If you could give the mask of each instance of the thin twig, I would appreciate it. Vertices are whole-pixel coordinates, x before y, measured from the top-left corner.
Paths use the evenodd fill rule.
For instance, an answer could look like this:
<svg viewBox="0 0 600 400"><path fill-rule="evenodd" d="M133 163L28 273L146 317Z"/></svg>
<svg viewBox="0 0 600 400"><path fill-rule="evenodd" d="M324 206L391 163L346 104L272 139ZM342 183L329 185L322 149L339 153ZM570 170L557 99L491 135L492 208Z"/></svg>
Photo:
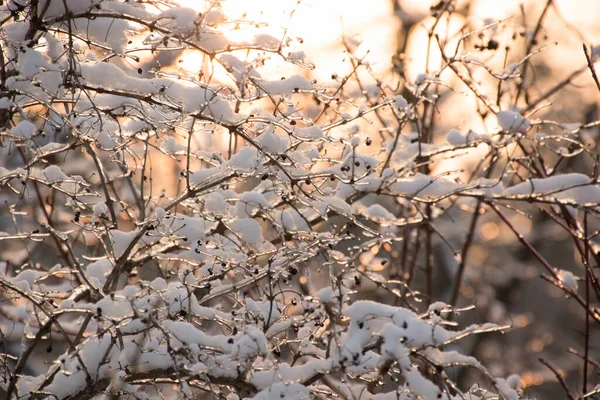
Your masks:
<svg viewBox="0 0 600 400"><path fill-rule="evenodd" d="M571 400L575 400L575 398L568 388L564 379L561 373L560 373L548 362L542 358L537 359L548 368L552 371L556 378L563 388L568 399Z"/></svg>

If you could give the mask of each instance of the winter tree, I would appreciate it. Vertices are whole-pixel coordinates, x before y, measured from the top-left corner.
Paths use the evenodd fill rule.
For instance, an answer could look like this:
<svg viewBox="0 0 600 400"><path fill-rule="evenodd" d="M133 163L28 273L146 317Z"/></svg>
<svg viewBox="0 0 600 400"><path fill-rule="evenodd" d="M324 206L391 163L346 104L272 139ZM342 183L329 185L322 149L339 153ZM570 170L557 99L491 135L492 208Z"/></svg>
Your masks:
<svg viewBox="0 0 600 400"><path fill-rule="evenodd" d="M510 285L527 263L534 265L536 278L578 309L578 347L571 350L578 366L568 382L554 362L541 361L562 386L561 398L591 398L599 392L592 334L600 322L597 271L599 257L597 120L565 121L551 102L584 74L600 90L595 68L598 48L579 42L578 70L538 91L536 57L555 44L543 38L546 17L557 6L549 0L535 19L513 18L479 21L466 18L456 27L454 17L470 13L464 1L433 1L425 19L414 22L401 6L396 10L406 28L425 30L426 56L420 73L411 73L411 60L399 51L393 59L376 60L389 71L379 75L357 36L340 36L346 68L325 81L313 79L312 70L319 67L303 48L302 33L288 28L304 3L298 0L272 27L227 7L228 1L199 1L184 8L175 1L79 0L9 0L0 4L0 294L0 390L6 399L327 399L517 399L529 397L518 375L498 376L473 355L473 338L513 332L520 324L508 316L483 318L502 306L496 285L478 275L491 271ZM506 258L502 269L475 265L473 248L495 242L490 229L503 230L524 255L521 261ZM525 220L539 236L560 230L578 261L566 266L538 251L534 234L523 233ZM471 124L442 131L449 101ZM481 307L467 289L491 293ZM470 370L477 382L462 378Z"/></svg>

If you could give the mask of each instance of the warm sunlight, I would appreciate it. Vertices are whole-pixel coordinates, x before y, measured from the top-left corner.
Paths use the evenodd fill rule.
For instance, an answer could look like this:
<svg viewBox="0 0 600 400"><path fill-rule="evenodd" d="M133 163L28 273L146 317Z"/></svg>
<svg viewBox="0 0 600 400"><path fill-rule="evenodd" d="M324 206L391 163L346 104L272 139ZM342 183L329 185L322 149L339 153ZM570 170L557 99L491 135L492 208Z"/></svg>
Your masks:
<svg viewBox="0 0 600 400"><path fill-rule="evenodd" d="M390 59L396 47L398 21L393 16L392 2L388 0L372 0L368 7L364 7L364 1L356 0L333 0L327 1L307 0L303 1L291 0L229 0L220 2L218 7L228 19L226 23L218 24L215 28L223 33L231 42L241 42L248 41L258 33L263 34L267 33L278 39L291 39L289 51L300 50L312 56L306 61L313 64L317 67L310 77L319 80L329 79L332 74L343 74L351 68L342 55L344 47L340 39L344 36L351 48L360 47L355 54L364 55L368 52L367 60L371 61L374 70L381 73L387 70L387 64L380 61ZM216 1L179 0L181 5L203 13L217 9ZM277 71L284 74L294 69L291 65L276 58L267 61L264 71ZM185 69L196 67L202 64L198 57L190 54L185 56L180 66Z"/></svg>
<svg viewBox="0 0 600 400"><path fill-rule="evenodd" d="M0 3L0 400L60 399L235 400L379 399L562 400L600 397L600 56L599 0L9 0Z"/></svg>

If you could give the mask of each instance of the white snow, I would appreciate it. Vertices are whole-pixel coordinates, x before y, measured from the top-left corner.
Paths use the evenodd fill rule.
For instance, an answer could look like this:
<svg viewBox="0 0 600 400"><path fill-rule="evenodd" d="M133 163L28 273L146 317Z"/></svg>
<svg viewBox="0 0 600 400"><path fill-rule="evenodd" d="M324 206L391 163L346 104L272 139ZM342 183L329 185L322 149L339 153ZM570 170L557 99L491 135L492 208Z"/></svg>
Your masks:
<svg viewBox="0 0 600 400"><path fill-rule="evenodd" d="M121 256L123 253L138 234L136 230L128 232L117 230L112 230L109 234L112 244L115 255L117 257Z"/></svg>
<svg viewBox="0 0 600 400"><path fill-rule="evenodd" d="M236 171L245 172L252 172L256 170L260 170L262 166L260 157L257 150L251 147L245 147L231 157L231 159L227 162L227 166Z"/></svg>
<svg viewBox="0 0 600 400"><path fill-rule="evenodd" d="M205 205L210 212L223 216L226 215L229 209L229 205L221 193L217 192L212 192L204 196Z"/></svg>
<svg viewBox="0 0 600 400"><path fill-rule="evenodd" d="M534 197L546 196L553 197L563 202L574 202L581 205L592 204L598 204L600 201L600 188L592 179L585 175L577 173L567 173L565 174L552 176L547 178L534 178L505 189L505 194L511 196L529 196Z"/></svg>
<svg viewBox="0 0 600 400"><path fill-rule="evenodd" d="M301 139L311 140L318 139L324 137L323 131L320 127L316 125L312 125L312 126L304 128L297 128L293 129L293 135Z"/></svg>
<svg viewBox="0 0 600 400"><path fill-rule="evenodd" d="M56 165L51 165L33 175L39 176L42 179L44 179L51 183L53 183L65 180L70 178Z"/></svg>
<svg viewBox="0 0 600 400"><path fill-rule="evenodd" d="M108 215L109 211L108 206L103 202L99 202L94 205L93 210L94 215L99 217L100 216L104 215Z"/></svg>
<svg viewBox="0 0 600 400"><path fill-rule="evenodd" d="M91 385L100 397L118 396L145 399L196 395L192 383L221 385L255 387L248 395L260 400L303 399L331 396L323 375L335 384L336 397L368 400L459 398L445 393L446 383L421 368L431 362L445 367L465 365L483 369L476 359L446 348L458 338L498 328L494 325L474 324L462 330L448 328L449 307L442 303L426 304L410 301L412 309L358 298L379 284L399 295L398 281L384 279L393 250L402 239L398 226L411 222L418 202L458 194L495 198L543 196L570 203L599 204L600 192L596 180L580 173L530 180L506 189L500 179L479 179L464 184L453 176L415 174L417 157L431 157L435 169L442 158L454 161L471 150L455 151L457 147L502 145L511 139L450 130L444 144L418 143L418 132L404 133L378 146L377 129L386 138L397 129L397 119L416 108L401 95L383 99L385 81L378 88L366 82L366 98L349 86L325 101L334 90L319 88L311 75L279 69L281 76L270 73L278 60L309 68L304 51L295 48L296 34L263 32L261 28L282 28L251 21L251 15L229 19L226 2L200 0L183 9L170 2L136 2L117 0L39 0L49 26L30 46L28 8L9 18L3 29L9 73L4 85L12 97L0 100L0 107L14 114L0 175L5 204L20 203L15 215L35 214L37 201L32 188L39 185L44 202L48 199L57 231L76 246L78 272L63 264L31 266L25 249L7 253L21 269L0 263L0 280L26 293L2 304L0 329L9 332L17 354L19 337L32 338L49 319L45 312L60 314L61 327L53 325L43 340L50 344L61 339L60 327L72 338L82 331L74 349L55 345L54 351L66 351L51 363L31 366L18 378L18 395L26 399L34 393L57 398L80 398ZM496 115L503 132L526 133L534 123L515 111L502 111ZM114 203L105 199L92 158L79 143L92 143L105 167ZM31 243L51 240L49 232L34 231L39 225L25 224L0 235L6 241L25 236ZM399 382L386 393L367 385L390 363ZM176 384L145 385L130 379L132 373L159 378L174 371L186 375ZM518 376L495 381L501 395L512 400L520 389ZM410 88L419 99L431 98L422 84L442 82L422 73ZM142 164L166 175L139 189ZM569 271L556 270L562 287L576 292L579 279ZM88 289L103 288L118 262L126 272L107 292ZM162 159L184 171L189 155L190 176L169 176ZM97 222L115 212L120 230ZM257 29L236 42L231 41L238 28ZM350 241L343 225L351 223L351 231L370 230ZM93 18L65 19L66 12L98 14ZM75 69L77 84L64 79L70 67ZM228 140L237 136L235 150L228 152ZM25 4L27 0L10 0L7 8ZM377 118L368 105L372 99L379 108ZM9 140L25 151L22 161ZM40 307L29 303L54 296ZM238 400L243 394L230 393L227 400ZM348 43L359 46L355 37L347 37ZM368 69L375 64L365 59L362 65ZM145 24L133 22L128 16L145 20ZM322 101L330 102L321 116ZM366 147L367 136L377 145ZM77 35L70 41L67 27ZM81 223L69 226L83 214Z"/></svg>
<svg viewBox="0 0 600 400"><path fill-rule="evenodd" d="M425 399L437 399L440 392L439 388L435 385L429 380L422 376L416 367L411 367L408 372L403 372L405 377L407 381L407 385L411 390L414 394Z"/></svg>
<svg viewBox="0 0 600 400"><path fill-rule="evenodd" d="M408 105L408 104L405 98L401 95L397 95L394 100L394 105L397 109L402 110L404 110Z"/></svg>
<svg viewBox="0 0 600 400"><path fill-rule="evenodd" d="M240 236L241 240L251 245L259 244L264 241L262 234L262 230L259 223L255 219L249 218L238 218L228 224L229 228L238 235Z"/></svg>
<svg viewBox="0 0 600 400"><path fill-rule="evenodd" d="M107 277L112 270L113 266L109 259L104 259L93 262L87 265L86 270L89 277L96 286L97 287L102 287L106 282Z"/></svg>
<svg viewBox="0 0 600 400"><path fill-rule="evenodd" d="M272 126L270 126L265 132L258 136L256 140L261 146L263 150L273 154L284 153L288 146L289 146L290 142L288 135L276 134Z"/></svg>
<svg viewBox="0 0 600 400"><path fill-rule="evenodd" d="M104 131L102 131L96 135L95 139L100 145L103 149L110 149L114 148L115 144L115 142L108 132Z"/></svg>
<svg viewBox="0 0 600 400"><path fill-rule="evenodd" d="M34 124L27 120L23 120L18 124L14 127L10 129L9 133L13 135L21 137L25 139L29 139L35 134L36 128Z"/></svg>
<svg viewBox="0 0 600 400"><path fill-rule="evenodd" d="M336 197L322 197L321 200L326 203L329 208L338 213L345 215L350 215L352 211L351 205L347 203L344 199Z"/></svg>
<svg viewBox="0 0 600 400"><path fill-rule="evenodd" d="M518 392L512 387L508 384L506 380L501 378L496 378L495 383L499 393L500 394L507 400L518 400L519 398Z"/></svg>
<svg viewBox="0 0 600 400"><path fill-rule="evenodd" d="M238 85L244 84L245 79L248 78L262 79L260 75L254 68L250 62L240 59L231 54L223 54L218 57L219 60L227 70L234 78Z"/></svg>
<svg viewBox="0 0 600 400"><path fill-rule="evenodd" d="M310 392L306 386L298 383L288 383L278 382L258 393L254 398L256 400L279 400L283 399L290 400L308 400L310 397Z"/></svg>
<svg viewBox="0 0 600 400"><path fill-rule="evenodd" d="M570 291L577 292L578 286L578 282L574 274L569 271L563 270L559 270L558 273L558 277L559 275L560 282L564 288Z"/></svg>
<svg viewBox="0 0 600 400"><path fill-rule="evenodd" d="M168 136L164 140L160 147L167 155L185 154L186 150L186 146L182 144L178 143L174 137Z"/></svg>
<svg viewBox="0 0 600 400"><path fill-rule="evenodd" d="M293 93L300 91L310 91L314 90L314 88L307 79L299 75L295 75L288 78L282 80L264 81L260 82L260 86L272 95L278 95L283 96L287 98L291 97Z"/></svg>
<svg viewBox="0 0 600 400"><path fill-rule="evenodd" d="M447 196L467 186L463 184L458 184L445 177L439 177L437 178L418 173L413 176L408 178L400 178L394 183L390 185L389 190L393 193L409 197L426 198Z"/></svg>
<svg viewBox="0 0 600 400"><path fill-rule="evenodd" d="M516 132L525 134L530 127L532 123L526 118L517 112L508 110L506 111L501 111L496 115L500 126L503 130L512 133L516 133Z"/></svg>
<svg viewBox="0 0 600 400"><path fill-rule="evenodd" d="M455 129L451 129L446 135L446 140L449 144L457 146L461 145L465 145L467 141L466 137L462 135L462 134L459 130Z"/></svg>

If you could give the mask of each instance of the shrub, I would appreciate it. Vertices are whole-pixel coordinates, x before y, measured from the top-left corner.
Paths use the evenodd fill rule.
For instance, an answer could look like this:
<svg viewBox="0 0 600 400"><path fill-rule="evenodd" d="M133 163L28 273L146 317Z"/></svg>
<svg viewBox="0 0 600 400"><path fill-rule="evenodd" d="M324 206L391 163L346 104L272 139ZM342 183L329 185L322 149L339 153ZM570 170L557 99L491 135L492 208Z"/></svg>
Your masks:
<svg viewBox="0 0 600 400"><path fill-rule="evenodd" d="M262 25L229 18L217 0L201 12L164 2L126 2L103 0L11 0L2 6L1 122L3 126L0 175L2 214L0 286L2 290L2 386L7 398L81 399L104 395L108 398L283 398L520 399L523 393L519 376L495 377L459 343L472 335L509 330L513 324L467 323L459 314L473 314L460 295L461 281L478 282L468 275L468 253L481 240L479 229L482 219L506 227L543 268L542 278L580 306L586 318L581 391L591 397L590 326L600 320L596 306L600 293L595 270L599 251L595 242L600 191L596 177L597 155L581 135L598 123L565 124L538 117L543 102L572 82L561 81L537 96L529 92L531 61L539 28L526 39L525 55L501 71L488 66L484 58L501 49L502 39L496 35L506 20L462 29L455 38L436 29L455 12L453 1L443 1L433 8L427 46L440 51L440 66L430 65L414 79L404 74L401 58L393 60L394 73L381 79L344 37L350 70L321 85L309 78L312 65L299 40L285 30L278 38L262 32ZM534 226L556 225L571 237L582 264L566 270L545 258L519 229L517 212L535 215ZM486 129L450 130L443 138L436 134L437 108L452 91L449 87L469 93L463 108ZM281 78L262 71L275 58L296 66L298 72ZM233 40L225 33L247 23L255 33L242 40ZM461 370L476 369L480 381L469 387L459 381ZM578 73L593 73L596 52L584 47L588 62ZM176 66L179 57L197 57L194 71ZM439 165L454 159L463 171L440 171ZM40 368L44 350L57 360ZM479 83L481 71L489 74Z"/></svg>

